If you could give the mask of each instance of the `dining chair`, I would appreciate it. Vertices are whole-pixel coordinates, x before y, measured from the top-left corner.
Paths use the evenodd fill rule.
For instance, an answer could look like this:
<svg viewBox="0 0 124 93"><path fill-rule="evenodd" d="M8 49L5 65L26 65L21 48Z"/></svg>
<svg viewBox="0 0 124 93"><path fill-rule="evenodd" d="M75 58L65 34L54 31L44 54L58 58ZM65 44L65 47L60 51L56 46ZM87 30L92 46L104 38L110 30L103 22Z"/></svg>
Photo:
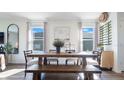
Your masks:
<svg viewBox="0 0 124 93"><path fill-rule="evenodd" d="M92 51L93 54L97 54L99 56L96 58L97 57L93 58L86 58L87 64L88 65L92 65L100 69L100 65L101 55L102 51ZM100 79L101 77L101 72L99 75Z"/></svg>
<svg viewBox="0 0 124 93"><path fill-rule="evenodd" d="M47 62L48 64L55 63L56 62L58 66L59 62L59 61L57 57L47 57ZM56 53L56 50L52 49L51 50L50 48L49 53Z"/></svg>
<svg viewBox="0 0 124 93"><path fill-rule="evenodd" d="M33 65L33 64L37 64L38 63L38 59L36 58L28 57L27 55L32 53L34 51L30 50L25 50L27 51L22 51L24 52L25 62L25 73L24 77L26 77L26 71L27 67Z"/></svg>
<svg viewBox="0 0 124 93"><path fill-rule="evenodd" d="M77 65L79 64L79 58L68 57L70 58L66 58L66 65L68 65L68 63L72 63L72 61L74 65L78 64ZM75 49L70 49L72 50L65 50L66 53L75 53Z"/></svg>
<svg viewBox="0 0 124 93"><path fill-rule="evenodd" d="M100 66L100 62L101 56L102 51L92 51L93 54L97 54L99 56L96 58L97 57L93 58L86 58L87 64L92 65L96 65Z"/></svg>

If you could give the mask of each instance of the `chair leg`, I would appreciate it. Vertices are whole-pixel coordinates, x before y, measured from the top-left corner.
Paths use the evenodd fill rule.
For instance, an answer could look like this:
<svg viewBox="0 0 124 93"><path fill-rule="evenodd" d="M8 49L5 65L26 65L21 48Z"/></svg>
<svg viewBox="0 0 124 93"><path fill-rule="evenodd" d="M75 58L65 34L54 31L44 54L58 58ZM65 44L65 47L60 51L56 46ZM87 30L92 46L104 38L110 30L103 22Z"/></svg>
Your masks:
<svg viewBox="0 0 124 93"><path fill-rule="evenodd" d="M101 72L99 75L99 76L101 80Z"/></svg>
<svg viewBox="0 0 124 93"><path fill-rule="evenodd" d="M25 69L24 78L26 78L26 74L27 64L26 62Z"/></svg>
<svg viewBox="0 0 124 93"><path fill-rule="evenodd" d="M59 65L58 59L57 61L57 65Z"/></svg>
<svg viewBox="0 0 124 93"><path fill-rule="evenodd" d="M67 62L68 62L66 59L66 64L67 66Z"/></svg>
<svg viewBox="0 0 124 93"><path fill-rule="evenodd" d="M74 65L76 65L76 62L74 60Z"/></svg>
<svg viewBox="0 0 124 93"><path fill-rule="evenodd" d="M26 79L26 70L24 73L24 79Z"/></svg>
<svg viewBox="0 0 124 93"><path fill-rule="evenodd" d="M79 58L77 61L77 65L79 65Z"/></svg>

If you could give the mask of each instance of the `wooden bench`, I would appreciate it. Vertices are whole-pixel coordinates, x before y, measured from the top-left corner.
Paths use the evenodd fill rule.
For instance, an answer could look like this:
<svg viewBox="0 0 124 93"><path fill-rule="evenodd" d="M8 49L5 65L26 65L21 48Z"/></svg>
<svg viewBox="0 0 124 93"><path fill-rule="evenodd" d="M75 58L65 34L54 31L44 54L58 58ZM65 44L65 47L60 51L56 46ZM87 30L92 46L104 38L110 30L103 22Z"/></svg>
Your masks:
<svg viewBox="0 0 124 93"><path fill-rule="evenodd" d="M45 72L45 73L49 72L47 73L84 73L84 79L87 80L92 80L93 78L93 73L101 73L103 72L99 69L91 65L87 65L84 67L81 65L44 65L40 66L35 64L35 65L32 66L26 69L26 72L31 73L33 73L33 80L40 80L41 78L41 73Z"/></svg>

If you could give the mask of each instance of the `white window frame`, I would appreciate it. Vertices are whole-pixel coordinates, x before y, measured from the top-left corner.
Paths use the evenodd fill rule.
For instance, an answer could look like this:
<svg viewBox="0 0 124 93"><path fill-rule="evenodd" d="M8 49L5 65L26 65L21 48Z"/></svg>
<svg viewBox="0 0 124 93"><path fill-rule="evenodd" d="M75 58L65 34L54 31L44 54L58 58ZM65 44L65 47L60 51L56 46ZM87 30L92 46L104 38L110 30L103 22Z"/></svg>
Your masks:
<svg viewBox="0 0 124 93"><path fill-rule="evenodd" d="M93 40L93 44L92 51L95 47L95 27L91 27L87 26L86 27L82 27L81 30L81 45L82 43L81 47L82 49L80 50L85 51L83 49L84 45L83 44L83 40ZM84 39L83 36L83 28L93 28L93 38L91 39Z"/></svg>
<svg viewBox="0 0 124 93"><path fill-rule="evenodd" d="M44 29L44 24L42 23L29 23L29 27L28 38L28 48L29 50L33 50L33 45L33 40L43 40L43 50L39 50L40 51L44 51L45 49L44 50L45 42L45 30L44 30L43 35L44 36L40 38L42 39L34 39L33 35L32 28L43 28ZM36 50L34 50L34 51L38 51ZM36 25L35 26L35 24L36 24ZM37 24L38 24L38 25L37 26Z"/></svg>
<svg viewBox="0 0 124 93"><path fill-rule="evenodd" d="M41 50L41 51L44 51L44 32L43 32L43 37L40 37L36 39L34 38L32 30L31 30L31 35L32 35L32 50L37 51L33 49L33 42L34 40L41 40L42 41L43 40L43 50ZM33 28L43 28L44 29L44 27L41 26L34 26L30 28L33 29ZM40 50L39 51L40 51Z"/></svg>

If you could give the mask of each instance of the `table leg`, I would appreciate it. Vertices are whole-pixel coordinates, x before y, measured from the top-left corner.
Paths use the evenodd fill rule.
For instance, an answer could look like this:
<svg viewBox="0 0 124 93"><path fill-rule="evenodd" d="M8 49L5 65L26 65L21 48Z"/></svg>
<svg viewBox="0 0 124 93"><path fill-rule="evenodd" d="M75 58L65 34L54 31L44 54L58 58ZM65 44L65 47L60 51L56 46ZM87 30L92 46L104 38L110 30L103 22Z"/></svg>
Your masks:
<svg viewBox="0 0 124 93"><path fill-rule="evenodd" d="M93 73L89 73L88 78L89 76L89 80L93 80Z"/></svg>
<svg viewBox="0 0 124 93"><path fill-rule="evenodd" d="M87 64L86 59L86 57L83 57L82 60L82 64L84 68Z"/></svg>
<svg viewBox="0 0 124 93"><path fill-rule="evenodd" d="M42 57L39 57L38 60L38 65L42 65L43 64Z"/></svg>
<svg viewBox="0 0 124 93"><path fill-rule="evenodd" d="M34 72L33 75L33 80L40 80L41 78L41 73Z"/></svg>
<svg viewBox="0 0 124 93"><path fill-rule="evenodd" d="M88 74L86 73L84 73L84 80L88 80Z"/></svg>
<svg viewBox="0 0 124 93"><path fill-rule="evenodd" d="M48 58L44 57L44 65L47 65L47 59Z"/></svg>

